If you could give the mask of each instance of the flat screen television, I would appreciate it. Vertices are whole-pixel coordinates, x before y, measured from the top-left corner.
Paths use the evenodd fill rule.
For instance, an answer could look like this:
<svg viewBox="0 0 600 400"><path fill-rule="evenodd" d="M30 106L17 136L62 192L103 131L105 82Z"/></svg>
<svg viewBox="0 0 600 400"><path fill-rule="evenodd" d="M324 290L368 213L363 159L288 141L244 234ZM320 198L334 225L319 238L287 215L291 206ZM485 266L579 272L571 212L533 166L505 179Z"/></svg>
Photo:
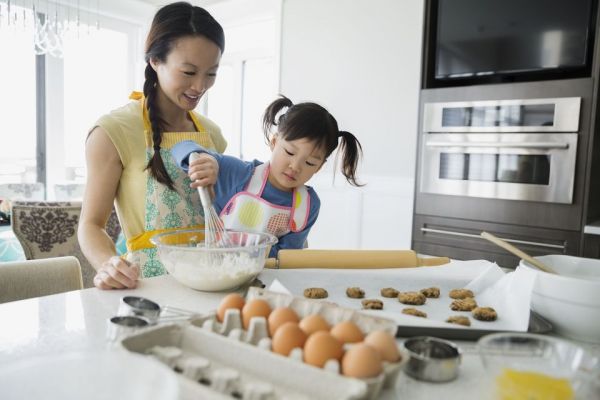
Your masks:
<svg viewBox="0 0 600 400"><path fill-rule="evenodd" d="M595 29L597 0L430 0L428 12L428 44L426 78L428 87L437 87L552 79L561 79L590 76Z"/></svg>

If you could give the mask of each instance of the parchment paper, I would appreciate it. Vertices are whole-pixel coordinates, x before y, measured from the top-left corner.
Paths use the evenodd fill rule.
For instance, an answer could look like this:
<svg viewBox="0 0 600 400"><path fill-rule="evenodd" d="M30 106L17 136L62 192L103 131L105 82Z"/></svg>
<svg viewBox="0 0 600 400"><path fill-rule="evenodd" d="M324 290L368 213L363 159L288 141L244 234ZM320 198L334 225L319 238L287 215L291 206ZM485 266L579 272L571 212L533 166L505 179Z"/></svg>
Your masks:
<svg viewBox="0 0 600 400"><path fill-rule="evenodd" d="M394 320L398 325L427 326L464 329L468 327L446 323L445 320L452 315L464 315L470 318L472 328L480 329L526 331L528 327L531 294L535 276L533 270L519 269L513 272L505 273L497 264L482 260L454 261L444 266L411 268L355 270L325 269L263 270L259 277L270 290L286 291L297 296L303 296L304 289L310 287L321 287L327 289L329 296L326 300L347 308L362 309L361 299L348 298L345 293L346 288L358 286L365 291L365 299L381 299L384 304L384 310L364 310L365 313L370 313ZM469 312L451 311L450 306L449 290L458 288L466 288L473 291L478 305L493 307L498 315L498 319L492 322L476 321ZM421 306L404 305L396 299L381 297L380 288L392 287L400 291L416 291L433 286L440 288L441 293L439 298L428 298L426 304ZM414 307L429 314L427 318L423 318L402 314L401 310L407 307Z"/></svg>

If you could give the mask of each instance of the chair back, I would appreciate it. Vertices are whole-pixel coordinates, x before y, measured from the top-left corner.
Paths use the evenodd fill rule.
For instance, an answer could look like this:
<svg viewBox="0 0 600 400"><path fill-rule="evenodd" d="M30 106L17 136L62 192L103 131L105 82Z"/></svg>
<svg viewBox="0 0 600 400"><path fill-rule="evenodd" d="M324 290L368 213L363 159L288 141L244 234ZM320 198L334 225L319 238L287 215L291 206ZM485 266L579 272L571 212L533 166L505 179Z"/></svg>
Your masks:
<svg viewBox="0 0 600 400"><path fill-rule="evenodd" d="M84 287L92 287L96 272L82 252L77 237L77 232L82 203L78 202L31 202L17 201L12 204L12 228L23 248L27 260L66 256L74 256L78 259L81 266ZM115 243L121 230L116 214L113 209L106 230Z"/></svg>
<svg viewBox="0 0 600 400"><path fill-rule="evenodd" d="M77 258L69 256L63 257L2 263L0 267L0 303L20 300L83 289L83 285L80 265Z"/></svg>
<svg viewBox="0 0 600 400"><path fill-rule="evenodd" d="M40 201L45 200L45 185L39 181L35 183L4 183L0 184L0 199L5 199L13 201L17 200Z"/></svg>

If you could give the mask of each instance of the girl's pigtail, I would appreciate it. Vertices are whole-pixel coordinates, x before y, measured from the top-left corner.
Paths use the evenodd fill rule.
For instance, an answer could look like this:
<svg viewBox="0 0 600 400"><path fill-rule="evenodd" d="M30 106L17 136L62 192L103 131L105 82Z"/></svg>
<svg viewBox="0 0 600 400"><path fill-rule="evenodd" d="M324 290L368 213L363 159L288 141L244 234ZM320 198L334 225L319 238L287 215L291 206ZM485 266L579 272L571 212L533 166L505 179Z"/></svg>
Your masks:
<svg viewBox="0 0 600 400"><path fill-rule="evenodd" d="M339 131L340 143L338 153L342 153L343 157L342 166L342 173L351 185L359 187L365 185L358 182L356 176L356 172L359 160L362 155L362 147L359 141L352 133L345 131Z"/></svg>
<svg viewBox="0 0 600 400"><path fill-rule="evenodd" d="M266 142L269 143L271 138L271 131L274 126L278 126L282 123L285 118L285 114L283 114L277 119L277 115L282 109L287 108L291 108L293 105L292 101L286 97L280 94L280 97L272 102L267 108L264 113L263 118L263 130L265 137Z"/></svg>
<svg viewBox="0 0 600 400"><path fill-rule="evenodd" d="M166 169L162 158L160 152L162 137L162 121L159 115L156 103L156 88L158 79L156 73L148 62L145 69L145 81L143 90L146 101L146 105L151 126L154 154L147 164L146 169L149 169L152 176L159 182L167 186L172 190L175 190L174 184Z"/></svg>

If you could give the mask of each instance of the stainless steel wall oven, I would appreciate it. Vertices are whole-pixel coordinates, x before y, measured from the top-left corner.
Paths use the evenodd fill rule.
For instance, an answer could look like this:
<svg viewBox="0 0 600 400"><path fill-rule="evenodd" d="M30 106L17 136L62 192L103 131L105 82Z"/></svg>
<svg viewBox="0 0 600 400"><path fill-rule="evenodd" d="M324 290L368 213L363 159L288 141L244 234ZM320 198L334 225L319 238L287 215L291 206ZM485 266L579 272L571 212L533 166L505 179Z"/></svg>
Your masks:
<svg viewBox="0 0 600 400"><path fill-rule="evenodd" d="M509 268L518 265L518 259L479 237L480 232L485 230L510 241L533 255L550 254L580 254L587 162L589 158L590 118L593 106L591 79L586 79L427 89L421 90L417 168L412 241L413 249L424 254L448 256L459 259L489 259Z"/></svg>
<svg viewBox="0 0 600 400"><path fill-rule="evenodd" d="M421 165L420 190L428 193L514 200L521 200L572 204L581 99L577 97L564 98L430 103L424 104L423 135L421 142Z"/></svg>

